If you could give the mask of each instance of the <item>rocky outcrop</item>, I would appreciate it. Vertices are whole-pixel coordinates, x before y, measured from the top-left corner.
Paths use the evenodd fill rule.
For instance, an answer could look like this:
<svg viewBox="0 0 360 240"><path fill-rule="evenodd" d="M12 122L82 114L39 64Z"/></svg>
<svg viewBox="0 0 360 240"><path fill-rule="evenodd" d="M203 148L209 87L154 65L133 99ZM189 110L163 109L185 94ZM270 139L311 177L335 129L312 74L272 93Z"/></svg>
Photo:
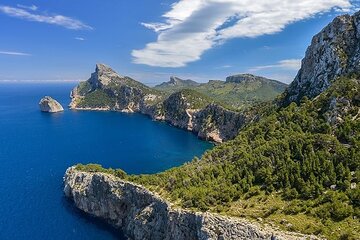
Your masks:
<svg viewBox="0 0 360 240"><path fill-rule="evenodd" d="M64 110L60 103L56 101L56 100L49 96L46 96L40 100L39 105L40 109L42 112L46 112L53 113L60 112L64 111Z"/></svg>
<svg viewBox="0 0 360 240"><path fill-rule="evenodd" d="M302 61L302 66L295 79L289 87L284 98L284 103L287 104L294 101L298 102L302 97L306 96L312 98L318 95L328 88L333 80L338 77L358 72L360 71L360 11L352 16L348 15L340 16L336 18L326 27L312 39L311 45L307 49L305 57Z"/></svg>
<svg viewBox="0 0 360 240"><path fill-rule="evenodd" d="M93 216L103 219L116 228L121 230L131 239L137 240L144 239L152 240L165 239L189 240L224 239L234 240L249 239L270 239L272 235L278 239L316 239L311 236L279 231L268 227L258 225L245 220L227 217L209 213L197 213L174 208L170 203L139 185L122 180L112 175L101 173L96 173L82 172L75 169L75 167L71 167L66 172L64 179L64 191L67 197L73 200L76 206L83 211Z"/></svg>
<svg viewBox="0 0 360 240"><path fill-rule="evenodd" d="M274 80L268 79L263 77L257 76L250 74L239 74L235 75L229 76L226 78L226 83L236 83L253 82L272 82L270 81L276 82L280 84L281 84L283 83L278 82ZM287 85L285 84L283 84L283 85Z"/></svg>
<svg viewBox="0 0 360 240"><path fill-rule="evenodd" d="M72 100L69 106L71 109L84 110L107 110L105 111L139 112L147 115L156 120L165 121L174 126L193 132L203 139L218 142L222 142L234 138L237 134L240 128L251 119L243 113L237 113L226 109L216 104L213 104L211 99L195 91L187 89L180 90L167 96L165 93L148 87L128 77L120 76L110 68L102 64L97 64L95 72L91 75L90 79L85 82L80 83L77 87L72 90L71 95ZM173 77L171 81L175 84L181 80Z"/></svg>
<svg viewBox="0 0 360 240"><path fill-rule="evenodd" d="M235 138L241 128L246 124L252 121L253 116L245 112L240 113L231 111L224 108L216 104L210 104L205 108L195 113L193 119L193 131L197 132L199 138L210 140L216 142L222 142L223 140L227 140Z"/></svg>

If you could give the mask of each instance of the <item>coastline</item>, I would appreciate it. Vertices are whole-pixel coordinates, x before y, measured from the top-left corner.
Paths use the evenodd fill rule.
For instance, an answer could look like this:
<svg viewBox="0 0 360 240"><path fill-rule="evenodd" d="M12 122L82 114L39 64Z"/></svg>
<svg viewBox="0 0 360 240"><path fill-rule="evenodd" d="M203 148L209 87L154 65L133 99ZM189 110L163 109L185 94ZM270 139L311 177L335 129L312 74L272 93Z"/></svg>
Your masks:
<svg viewBox="0 0 360 240"><path fill-rule="evenodd" d="M181 240L194 239L228 239L232 240L241 239L269 239L273 237L278 240L293 239L321 239L312 235L305 235L300 233L283 231L275 227L264 224L264 225L241 218L225 216L216 213L191 211L176 207L170 202L164 199L157 194L145 188L144 186L127 181L106 173L94 172L86 172L78 170L74 167L69 167L64 176L64 192L67 197L73 200L77 208L88 214L99 218L105 221L117 229L121 229L130 239L177 239Z"/></svg>

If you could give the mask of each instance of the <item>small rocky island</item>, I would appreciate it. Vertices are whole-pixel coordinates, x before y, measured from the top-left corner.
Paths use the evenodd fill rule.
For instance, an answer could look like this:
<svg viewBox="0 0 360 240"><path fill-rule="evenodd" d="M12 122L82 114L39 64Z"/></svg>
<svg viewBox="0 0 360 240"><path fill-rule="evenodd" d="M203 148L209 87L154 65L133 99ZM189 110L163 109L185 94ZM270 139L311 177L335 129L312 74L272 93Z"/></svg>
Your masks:
<svg viewBox="0 0 360 240"><path fill-rule="evenodd" d="M60 103L51 97L50 96L46 96L42 98L39 103L40 110L43 112L47 112L52 113L60 112L64 111L64 109Z"/></svg>

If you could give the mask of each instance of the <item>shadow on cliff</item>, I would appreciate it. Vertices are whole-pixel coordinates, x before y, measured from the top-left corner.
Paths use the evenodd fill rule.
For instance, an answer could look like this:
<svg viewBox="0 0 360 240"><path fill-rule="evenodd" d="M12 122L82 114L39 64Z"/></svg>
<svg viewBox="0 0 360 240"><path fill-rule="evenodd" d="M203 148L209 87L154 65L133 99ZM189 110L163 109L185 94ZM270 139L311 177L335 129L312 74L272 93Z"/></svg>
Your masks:
<svg viewBox="0 0 360 240"><path fill-rule="evenodd" d="M125 240L127 239L121 231L110 226L107 223L87 214L75 207L74 203L69 199L67 197L63 196L61 200L62 205L64 206L65 210L72 214L77 216L82 220L88 224L90 224L99 229L102 230L109 232L114 238L121 240Z"/></svg>

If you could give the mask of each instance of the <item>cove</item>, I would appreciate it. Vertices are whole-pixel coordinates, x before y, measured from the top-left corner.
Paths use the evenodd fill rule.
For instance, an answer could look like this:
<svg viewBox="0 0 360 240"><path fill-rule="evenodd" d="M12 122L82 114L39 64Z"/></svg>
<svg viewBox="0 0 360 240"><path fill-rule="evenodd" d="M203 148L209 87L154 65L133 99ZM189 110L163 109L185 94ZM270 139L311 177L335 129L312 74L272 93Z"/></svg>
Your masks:
<svg viewBox="0 0 360 240"><path fill-rule="evenodd" d="M201 156L206 150L211 148L213 144L200 140L192 133L169 126L164 123L152 121L147 117L140 114L129 114L114 112L94 112L72 111L66 109L63 113L52 114L40 113L38 106L39 99L46 95L50 95L60 102L65 108L69 102L69 92L77 83L45 83L39 84L31 83L0 83L0 161L1 165L0 178L0 239L122 239L122 235L94 219L83 214L74 208L72 204L64 196L62 178L65 171L68 167L78 163L97 163L106 167L121 168L130 174L155 173L180 165L196 156Z"/></svg>

